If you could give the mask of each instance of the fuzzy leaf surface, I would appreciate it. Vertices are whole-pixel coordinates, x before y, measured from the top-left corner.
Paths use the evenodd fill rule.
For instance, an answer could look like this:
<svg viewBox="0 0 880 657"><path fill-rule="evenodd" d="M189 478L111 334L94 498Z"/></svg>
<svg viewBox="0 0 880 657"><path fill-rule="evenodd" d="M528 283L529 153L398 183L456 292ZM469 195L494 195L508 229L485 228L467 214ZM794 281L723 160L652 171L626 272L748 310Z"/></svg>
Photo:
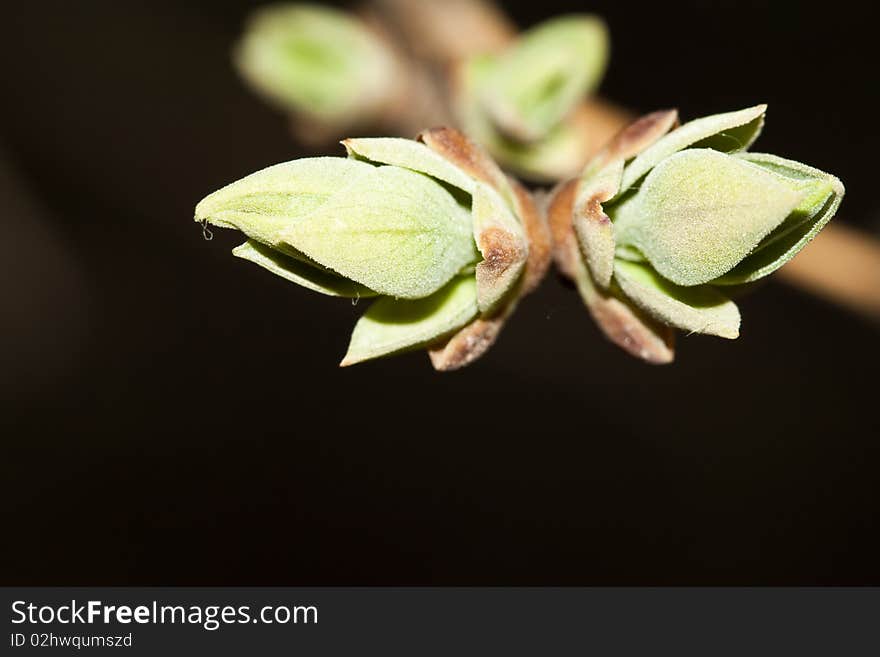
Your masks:
<svg viewBox="0 0 880 657"><path fill-rule="evenodd" d="M771 274L790 260L817 235L835 214L843 198L845 191L843 184L836 177L804 164L773 155L758 153L742 153L735 156L785 177L794 185L804 190L804 199L785 221L763 240L754 251L730 272L718 280L715 284L736 285L752 282Z"/></svg>
<svg viewBox="0 0 880 657"><path fill-rule="evenodd" d="M736 305L715 288L706 285L690 287L678 286L662 278L647 265L618 260L615 264L615 278L624 294L640 308L656 319L666 324L689 332L709 334L731 339L739 336L740 314Z"/></svg>
<svg viewBox="0 0 880 657"><path fill-rule="evenodd" d="M282 231L324 205L334 195L340 193L364 176L370 175L375 167L358 161L335 157L321 157L296 160L271 166L251 174L216 191L204 198L195 208L195 220L207 222L215 226L238 229L253 240L273 246L279 246Z"/></svg>
<svg viewBox="0 0 880 657"><path fill-rule="evenodd" d="M324 270L309 265L301 261L255 241L250 240L232 250L233 255L253 263L282 278L315 292L331 296L356 298L376 296L375 292L359 284Z"/></svg>
<svg viewBox="0 0 880 657"><path fill-rule="evenodd" d="M336 194L314 212L287 227L282 233L283 241L322 265L381 294L410 299L426 297L438 290L463 268L477 260L470 213L441 185L427 176L397 167L384 166L375 168L346 188L345 193Z"/></svg>
<svg viewBox="0 0 880 657"><path fill-rule="evenodd" d="M699 285L724 275L735 267L796 209L805 197L805 191L786 179L752 163L709 149L688 149L666 159L649 173L633 200L618 209L615 226L620 242L632 244L642 252L661 275L679 285Z"/></svg>
<svg viewBox="0 0 880 657"><path fill-rule="evenodd" d="M341 364L346 366L372 359L424 346L461 328L478 315L476 282L472 276L456 277L432 296L417 300L400 300L384 297L374 302L355 326L347 352Z"/></svg>
<svg viewBox="0 0 880 657"><path fill-rule="evenodd" d="M758 105L742 110L703 117L689 122L670 132L658 140L634 158L626 168L621 184L620 193L624 192L666 158L686 148L709 148L723 152L736 152L746 150L758 137L763 126L766 105Z"/></svg>

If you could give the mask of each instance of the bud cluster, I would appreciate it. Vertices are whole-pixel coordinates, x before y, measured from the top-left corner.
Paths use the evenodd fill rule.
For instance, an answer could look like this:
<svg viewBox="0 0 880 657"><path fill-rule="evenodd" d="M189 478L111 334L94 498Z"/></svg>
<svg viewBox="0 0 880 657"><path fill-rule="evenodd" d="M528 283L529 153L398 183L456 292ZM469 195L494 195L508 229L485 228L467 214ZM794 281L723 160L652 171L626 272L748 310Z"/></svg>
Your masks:
<svg viewBox="0 0 880 657"><path fill-rule="evenodd" d="M222 188L197 204L195 221L240 230L249 239L232 253L313 292L342 297L377 297L356 325L342 366L417 348L427 348L437 370L457 369L475 360L492 344L521 296L537 287L550 262L549 232L529 192L507 177L483 151L454 129L438 128L423 132L417 141L394 138L345 139L349 158L306 158L269 167Z"/></svg>
<svg viewBox="0 0 880 657"><path fill-rule="evenodd" d="M762 130L766 106L761 105L738 111L701 118L678 127L674 109L647 115L619 133L587 167L581 177L558 185L547 211L554 236L555 259L560 270L574 281L587 307L608 337L633 354L650 362L664 363L673 360L672 328L733 339L739 336L740 313L732 298L747 285L772 273L796 255L835 214L845 190L838 178L800 163L773 155L747 151Z"/></svg>

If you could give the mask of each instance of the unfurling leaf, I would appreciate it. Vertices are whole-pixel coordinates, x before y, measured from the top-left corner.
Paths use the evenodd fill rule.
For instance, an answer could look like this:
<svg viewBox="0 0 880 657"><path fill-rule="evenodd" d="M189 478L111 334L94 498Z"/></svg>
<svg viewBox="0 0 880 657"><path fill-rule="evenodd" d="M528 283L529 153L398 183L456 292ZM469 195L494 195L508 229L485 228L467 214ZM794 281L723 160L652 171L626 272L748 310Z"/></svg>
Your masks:
<svg viewBox="0 0 880 657"><path fill-rule="evenodd" d="M690 332L708 334L733 339L739 336L740 315L736 305L716 289L707 285L687 287L676 285L662 278L647 265L618 260L615 265L615 278L625 295L644 311L665 324Z"/></svg>
<svg viewBox="0 0 880 657"><path fill-rule="evenodd" d="M251 262L289 281L316 292L330 296L358 298L376 296L375 292L359 284L336 275L324 269L309 264L252 240L250 240L232 250L233 255Z"/></svg>
<svg viewBox="0 0 880 657"><path fill-rule="evenodd" d="M466 325L478 315L476 285L474 277L462 276L456 278L432 296L417 300L400 300L384 297L374 302L355 326L347 353L340 365L347 366L371 359L428 345Z"/></svg>
<svg viewBox="0 0 880 657"><path fill-rule="evenodd" d="M640 153L627 167L621 183L620 192L626 192L629 188L663 160L686 148L710 148L724 152L735 152L747 150L760 134L764 123L764 116L767 106L762 104L742 110L705 117L691 121L670 132Z"/></svg>
<svg viewBox="0 0 880 657"><path fill-rule="evenodd" d="M476 182L472 177L440 155L421 143L413 140L398 138L350 138L342 142L351 156L376 163L397 166L419 172L443 181L468 193L472 193Z"/></svg>

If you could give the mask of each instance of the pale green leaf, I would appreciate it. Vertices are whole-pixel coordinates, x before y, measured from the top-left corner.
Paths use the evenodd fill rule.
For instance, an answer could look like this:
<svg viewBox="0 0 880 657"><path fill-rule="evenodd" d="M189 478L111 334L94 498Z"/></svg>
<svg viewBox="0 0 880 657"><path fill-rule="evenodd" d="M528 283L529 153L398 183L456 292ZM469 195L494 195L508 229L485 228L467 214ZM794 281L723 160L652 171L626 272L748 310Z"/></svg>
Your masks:
<svg viewBox="0 0 880 657"><path fill-rule="evenodd" d="M800 204L806 194L789 181L754 164L710 149L688 149L668 158L652 170L633 199L615 211L617 238L638 248L661 275L680 285L698 285L722 276L738 264Z"/></svg>
<svg viewBox="0 0 880 657"><path fill-rule="evenodd" d="M476 260L470 213L439 183L419 173L395 167L385 166L372 169L367 175L360 177L342 193L333 196L314 212L289 226L282 233L283 241L320 264L381 294L410 299L428 296L440 288L465 266Z"/></svg>
<svg viewBox="0 0 880 657"><path fill-rule="evenodd" d="M362 162L341 158L322 157L301 159L268 167L236 181L207 196L195 208L195 220L222 227L238 229L255 241L278 247L281 231L319 208L335 194L340 193L363 176L371 173L376 168Z"/></svg>
<svg viewBox="0 0 880 657"><path fill-rule="evenodd" d="M500 55L483 94L484 106L502 131L522 141L530 141L542 138L555 126L598 84L606 67L608 51L608 38L606 26L599 18L593 16L573 15L551 19L523 33L510 50Z"/></svg>
<svg viewBox="0 0 880 657"><path fill-rule="evenodd" d="M234 256L250 261L280 277L313 291L330 296L358 298L376 296L375 292L359 284L322 269L314 267L265 245L250 240L232 250Z"/></svg>
<svg viewBox="0 0 880 657"><path fill-rule="evenodd" d="M473 234L483 259L476 267L477 293L481 312L488 312L507 296L522 273L528 256L528 244L523 228L497 192L484 183L478 183L474 189L472 210L473 218Z"/></svg>
<svg viewBox="0 0 880 657"><path fill-rule="evenodd" d="M347 352L341 364L346 366L403 351L425 346L461 328L477 316L476 282L473 277L458 277L430 297L417 300L399 300L383 297L374 302L355 326Z"/></svg>
<svg viewBox="0 0 880 657"><path fill-rule="evenodd" d="M342 141L350 155L377 163L398 166L420 172L448 183L471 194L475 185L474 179L423 144L413 140L398 138L352 138Z"/></svg>
<svg viewBox="0 0 880 657"><path fill-rule="evenodd" d="M746 150L757 138L763 126L766 105L761 104L747 109L704 117L689 122L672 131L657 141L633 159L625 169L619 193L624 193L653 168L668 157L686 148L708 148L724 152L736 152Z"/></svg>
<svg viewBox="0 0 880 657"><path fill-rule="evenodd" d="M615 242L612 224L600 205L616 194L620 183L624 164L624 160L614 160L599 170L584 178L579 184L573 215L573 225L584 257L595 281L601 288L607 288L611 281L615 248Z"/></svg>
<svg viewBox="0 0 880 657"><path fill-rule="evenodd" d="M843 184L836 177L798 162L767 154L744 153L736 156L783 176L804 191L805 196L800 204L779 227L761 241L755 251L746 258L729 273L717 280L717 284L736 285L757 280L772 273L789 261L827 224L837 211L845 192Z"/></svg>
<svg viewBox="0 0 880 657"><path fill-rule="evenodd" d="M505 168L529 179L549 182L572 176L583 165L584 155L582 141L574 128L564 122L558 124L542 138L528 143L518 142L501 134L495 127L479 101L479 90L484 87L491 74L495 60L490 55L471 58L459 71L459 89L455 96L455 106L456 114L465 132L481 145Z"/></svg>
<svg viewBox="0 0 880 657"><path fill-rule="evenodd" d="M625 295L643 310L661 322L689 332L708 334L730 339L738 338L741 315L736 305L716 289L707 285L688 287L678 286L663 278L647 265L618 260L615 264L615 279Z"/></svg>
<svg viewBox="0 0 880 657"><path fill-rule="evenodd" d="M354 17L337 9L306 4L271 5L255 12L249 20L243 37L236 47L234 59L239 72L256 90L284 109L303 112L327 121L375 110L391 92L397 72L391 52L378 36Z"/></svg>

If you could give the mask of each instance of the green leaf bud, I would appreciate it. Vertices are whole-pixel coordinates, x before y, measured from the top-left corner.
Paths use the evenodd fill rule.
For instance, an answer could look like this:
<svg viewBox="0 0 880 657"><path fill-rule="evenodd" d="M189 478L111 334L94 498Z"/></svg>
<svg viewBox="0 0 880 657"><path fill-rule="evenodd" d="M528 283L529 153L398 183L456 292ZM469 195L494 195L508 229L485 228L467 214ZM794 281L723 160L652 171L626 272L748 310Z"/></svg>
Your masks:
<svg viewBox="0 0 880 657"><path fill-rule="evenodd" d="M379 111L393 92L396 73L393 55L382 39L359 20L343 11L318 5L296 3L272 5L260 9L251 16L241 39L236 48L234 59L237 68L246 81L259 93L286 111L301 113L324 122L339 122Z"/></svg>
<svg viewBox="0 0 880 657"><path fill-rule="evenodd" d="M507 168L535 180L555 180L570 175L585 163L584 149L592 142L589 122L578 119L578 110L587 96L597 87L604 72L608 56L608 31L600 18L586 15L573 15L552 19L524 32L503 52L476 55L458 65L453 80L454 109L463 128Z"/></svg>
<svg viewBox="0 0 880 657"><path fill-rule="evenodd" d="M651 171L633 197L618 210L609 210L615 221L621 243L633 245L643 253L660 274L679 285L699 285L713 280L728 272L754 250L757 245L789 216L801 202L805 193L777 175L743 160L709 149L688 149L666 158Z"/></svg>
<svg viewBox="0 0 880 657"><path fill-rule="evenodd" d="M399 167L376 167L327 201L311 214L287 226L281 233L281 240L324 266L381 294L410 299L426 297L439 289L464 267L475 260L471 216L445 188L426 176Z"/></svg>
<svg viewBox="0 0 880 657"><path fill-rule="evenodd" d="M508 180L489 157L457 131L439 127L421 134L421 142L387 138L345 140L350 158L308 158L274 166L254 173L209 195L196 206L196 221L243 231L250 240L233 250L233 254L304 288L329 296L379 296L356 327L344 366L416 347L429 347L436 369L455 369L473 361L490 346L522 295L535 288L546 270L549 253L549 236L530 195L515 182Z"/></svg>
<svg viewBox="0 0 880 657"><path fill-rule="evenodd" d="M741 315L724 290L738 289L778 269L808 243L835 214L844 193L843 185L833 176L803 164L772 155L746 152L763 128L765 105L759 105L743 110L701 118L674 129L675 112L660 112L644 117L623 131L586 167L581 178L557 189L551 202L549 217L556 241L555 256L561 270L575 281L583 299L608 336L627 350L651 362L664 362L662 350L632 346L657 344L644 321L636 331L635 314L607 313L611 297L666 327L736 339Z"/></svg>
<svg viewBox="0 0 880 657"><path fill-rule="evenodd" d="M554 18L524 32L508 51L498 57L482 94L483 105L501 132L525 142L535 141L546 137L601 80L608 59L608 34L604 22L596 16L571 15Z"/></svg>

